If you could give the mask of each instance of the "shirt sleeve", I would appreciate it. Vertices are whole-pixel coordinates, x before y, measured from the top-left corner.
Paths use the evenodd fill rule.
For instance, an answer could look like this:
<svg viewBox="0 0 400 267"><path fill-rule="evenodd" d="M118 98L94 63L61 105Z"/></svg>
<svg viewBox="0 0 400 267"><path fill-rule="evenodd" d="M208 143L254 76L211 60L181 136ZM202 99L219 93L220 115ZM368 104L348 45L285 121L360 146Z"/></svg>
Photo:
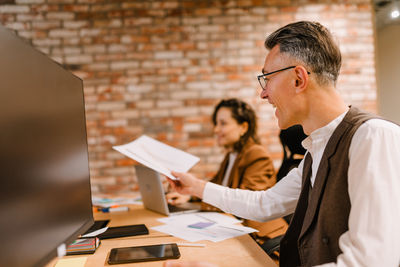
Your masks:
<svg viewBox="0 0 400 267"><path fill-rule="evenodd" d="M342 235L339 240L339 246L343 253L338 256L337 262L321 265L325 267L364 266L400 266L400 174L398 166L400 162L400 127L386 121L373 119L366 122L356 131L350 147L349 154L348 186L351 205L351 209L349 217L349 230Z"/></svg>
<svg viewBox="0 0 400 267"><path fill-rule="evenodd" d="M239 189L232 189L208 182L205 187L203 194L203 201L216 207L225 212L233 214L242 218L258 221L266 221L286 216L294 211L301 189L301 176L303 165L303 160L297 169L295 168L290 171L287 176L282 179L270 189L262 191L254 191Z"/></svg>

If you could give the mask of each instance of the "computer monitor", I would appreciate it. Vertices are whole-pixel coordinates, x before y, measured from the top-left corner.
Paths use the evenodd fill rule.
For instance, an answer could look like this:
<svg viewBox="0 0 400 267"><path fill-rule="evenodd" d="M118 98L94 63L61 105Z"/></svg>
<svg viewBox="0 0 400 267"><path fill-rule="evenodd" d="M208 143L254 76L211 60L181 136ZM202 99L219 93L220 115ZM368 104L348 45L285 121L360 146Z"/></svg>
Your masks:
<svg viewBox="0 0 400 267"><path fill-rule="evenodd" d="M69 244L80 234L86 231L93 223L85 116L82 80L65 70L59 65L18 37L11 31L0 26L0 241L0 266L43 266L57 255L57 250L62 251L63 244Z"/></svg>

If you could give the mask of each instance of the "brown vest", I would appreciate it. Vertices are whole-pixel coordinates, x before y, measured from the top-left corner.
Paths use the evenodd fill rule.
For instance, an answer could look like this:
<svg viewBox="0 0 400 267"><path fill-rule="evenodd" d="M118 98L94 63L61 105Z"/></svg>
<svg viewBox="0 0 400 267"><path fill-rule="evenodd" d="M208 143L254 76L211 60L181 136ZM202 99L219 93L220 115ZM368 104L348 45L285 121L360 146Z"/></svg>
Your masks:
<svg viewBox="0 0 400 267"><path fill-rule="evenodd" d="M286 233L281 242L280 249L280 267L308 266L312 266L330 262L336 262L337 257L341 252L339 245L339 237L348 230L348 221L351 205L348 190L348 179L347 175L348 171L349 163L348 153L352 138L357 129L367 120L378 117L374 115L363 112L352 106L341 123L336 128L328 142L325 149L319 165L314 185L312 189L310 187L310 182L312 159L308 152L304 164L302 182L302 188L293 218Z"/></svg>

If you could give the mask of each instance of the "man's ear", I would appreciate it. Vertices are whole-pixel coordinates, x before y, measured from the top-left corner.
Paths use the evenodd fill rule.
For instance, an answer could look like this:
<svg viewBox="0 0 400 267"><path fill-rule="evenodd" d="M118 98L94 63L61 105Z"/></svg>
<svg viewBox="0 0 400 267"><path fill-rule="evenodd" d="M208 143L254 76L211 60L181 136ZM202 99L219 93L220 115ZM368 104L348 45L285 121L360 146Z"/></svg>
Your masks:
<svg viewBox="0 0 400 267"><path fill-rule="evenodd" d="M302 92L307 88L309 81L309 76L308 72L303 66L299 65L300 66L296 66L294 70L295 72L296 77L295 83L296 93L298 93Z"/></svg>

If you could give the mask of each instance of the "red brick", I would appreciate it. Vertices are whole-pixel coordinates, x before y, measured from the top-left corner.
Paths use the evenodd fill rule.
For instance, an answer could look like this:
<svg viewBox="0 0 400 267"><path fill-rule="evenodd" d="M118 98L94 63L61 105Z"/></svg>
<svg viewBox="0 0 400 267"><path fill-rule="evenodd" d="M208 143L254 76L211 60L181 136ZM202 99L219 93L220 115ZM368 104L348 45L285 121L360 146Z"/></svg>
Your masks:
<svg viewBox="0 0 400 267"><path fill-rule="evenodd" d="M20 13L27 13L30 11L29 6L23 5L9 5L5 4L7 5L0 5L0 14L13 13L17 14Z"/></svg>
<svg viewBox="0 0 400 267"><path fill-rule="evenodd" d="M262 142L270 152L275 166L279 168L282 152L278 137L279 131L273 109L266 101L259 99L259 86L255 76L260 72L265 57L264 38L278 27L295 20L320 18L321 22L330 28L338 39L343 52L343 65L338 85L347 102L372 111L376 111L376 95L373 16L371 3L367 0L351 0L325 1L303 0L298 3L290 0L251 0L211 1L138 1L70 0L19 0L16 5L0 5L0 23L16 30L18 34L62 64L76 64L80 68L73 72L84 80L84 86L91 175L93 191L105 193L122 191L137 190L133 166L135 162L113 150L111 145L129 142L143 134L151 136L201 157L201 162L193 168L192 172L207 180L215 173L223 156L223 150L218 147L213 136L213 126L210 119L214 106L221 98L238 97L251 103L256 109L259 120L259 131Z"/></svg>

